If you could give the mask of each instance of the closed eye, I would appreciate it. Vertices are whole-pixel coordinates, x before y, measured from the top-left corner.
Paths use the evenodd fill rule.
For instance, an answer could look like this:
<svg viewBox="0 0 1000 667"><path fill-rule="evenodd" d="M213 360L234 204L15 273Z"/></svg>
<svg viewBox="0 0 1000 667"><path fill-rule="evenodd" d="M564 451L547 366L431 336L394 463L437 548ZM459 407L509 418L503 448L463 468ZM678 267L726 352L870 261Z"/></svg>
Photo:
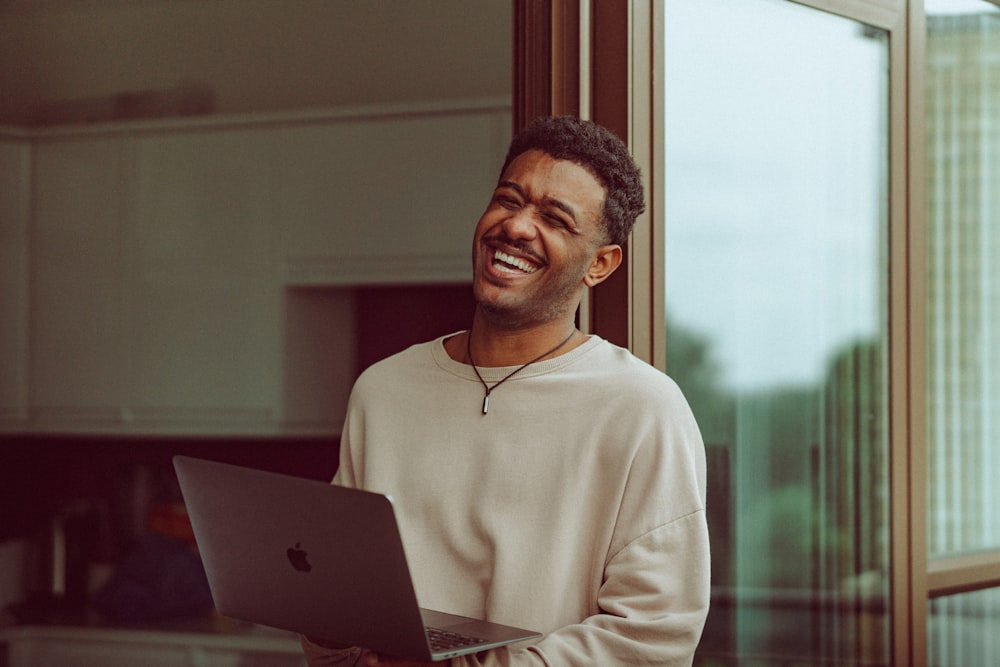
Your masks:
<svg viewBox="0 0 1000 667"><path fill-rule="evenodd" d="M510 195L498 194L494 196L494 202L506 209L511 210L517 209L520 205L520 201Z"/></svg>
<svg viewBox="0 0 1000 667"><path fill-rule="evenodd" d="M550 227L562 230L573 235L578 235L581 233L576 224L576 219L565 213L561 207L555 207L557 209L548 211L543 214L543 218Z"/></svg>
<svg viewBox="0 0 1000 667"><path fill-rule="evenodd" d="M550 226L563 229L572 230L573 228L568 221L566 221L562 216L551 214L547 214L543 217Z"/></svg>

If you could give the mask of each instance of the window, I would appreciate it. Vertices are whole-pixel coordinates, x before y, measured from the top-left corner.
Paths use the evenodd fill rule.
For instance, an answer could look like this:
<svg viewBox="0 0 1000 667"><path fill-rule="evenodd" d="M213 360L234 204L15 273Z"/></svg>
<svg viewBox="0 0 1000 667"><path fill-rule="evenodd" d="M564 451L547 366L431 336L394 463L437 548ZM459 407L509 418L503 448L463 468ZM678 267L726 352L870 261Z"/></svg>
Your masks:
<svg viewBox="0 0 1000 667"><path fill-rule="evenodd" d="M995 186L1000 175L1000 9L982 0L957 1L928 0L926 23L926 139L928 395L927 408L929 497L928 546L934 570L945 575L948 563L973 563L972 578L997 581L1000 543L1000 279L1000 197ZM929 662L933 665L1000 664L1000 637L991 630L1000 614L1000 588L953 593L946 587L935 591L929 610ZM968 580L958 591L974 588Z"/></svg>
<svg viewBox="0 0 1000 667"><path fill-rule="evenodd" d="M1000 9L981 0L967 3L931 3L935 12L927 17L927 79L926 88L928 247L928 410L930 493L929 549L933 557L1000 547L1000 396L1000 192L996 189L1000 178Z"/></svg>
<svg viewBox="0 0 1000 667"><path fill-rule="evenodd" d="M777 0L665 0L664 171L664 230L667 370L684 389L701 426L709 457L709 512L713 549L713 605L696 664L887 664L889 653L888 360L888 35L857 21Z"/></svg>

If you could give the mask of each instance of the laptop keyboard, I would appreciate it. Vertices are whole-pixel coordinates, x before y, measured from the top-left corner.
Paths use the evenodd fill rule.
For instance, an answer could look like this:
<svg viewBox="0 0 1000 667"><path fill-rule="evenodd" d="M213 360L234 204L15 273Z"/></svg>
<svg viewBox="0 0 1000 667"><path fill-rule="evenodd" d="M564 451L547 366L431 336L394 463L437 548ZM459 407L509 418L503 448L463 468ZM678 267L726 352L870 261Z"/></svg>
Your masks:
<svg viewBox="0 0 1000 667"><path fill-rule="evenodd" d="M435 628L427 627L426 630L432 651L443 651L460 649L486 643L485 639Z"/></svg>

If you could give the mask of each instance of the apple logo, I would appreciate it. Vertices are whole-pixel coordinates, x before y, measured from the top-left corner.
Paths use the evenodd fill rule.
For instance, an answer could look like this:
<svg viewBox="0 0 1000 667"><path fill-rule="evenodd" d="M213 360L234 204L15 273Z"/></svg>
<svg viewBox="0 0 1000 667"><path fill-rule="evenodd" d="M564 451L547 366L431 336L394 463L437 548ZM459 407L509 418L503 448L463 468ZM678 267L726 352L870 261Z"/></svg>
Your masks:
<svg viewBox="0 0 1000 667"><path fill-rule="evenodd" d="M294 568L298 571L307 573L311 571L312 565L308 562L307 553L305 550L301 549L301 543L297 542L295 546L287 549L286 553L288 559Z"/></svg>

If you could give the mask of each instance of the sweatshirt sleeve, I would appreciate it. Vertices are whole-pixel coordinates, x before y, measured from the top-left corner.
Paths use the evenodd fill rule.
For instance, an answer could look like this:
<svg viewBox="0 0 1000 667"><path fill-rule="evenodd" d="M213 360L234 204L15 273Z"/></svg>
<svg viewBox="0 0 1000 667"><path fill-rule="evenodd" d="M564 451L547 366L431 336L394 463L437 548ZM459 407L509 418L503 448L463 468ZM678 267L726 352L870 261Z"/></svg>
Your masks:
<svg viewBox="0 0 1000 667"><path fill-rule="evenodd" d="M537 643L526 647L505 647L453 659L448 663L454 667L554 667L590 664L608 667L648 664L676 667L691 665L708 610L710 571L708 532L704 512L699 510L637 538L610 560L598 600L601 612L580 622L554 631ZM361 664L361 649L334 651L316 645L303 636L302 645L309 667L356 667Z"/></svg>
<svg viewBox="0 0 1000 667"><path fill-rule="evenodd" d="M658 528L634 540L608 562L598 600L600 612L576 624L555 630L533 646L496 649L454 660L452 664L467 667L600 665L606 667L652 664L676 667L691 665L708 611L710 588L710 564L708 534L704 510L699 510Z"/></svg>

